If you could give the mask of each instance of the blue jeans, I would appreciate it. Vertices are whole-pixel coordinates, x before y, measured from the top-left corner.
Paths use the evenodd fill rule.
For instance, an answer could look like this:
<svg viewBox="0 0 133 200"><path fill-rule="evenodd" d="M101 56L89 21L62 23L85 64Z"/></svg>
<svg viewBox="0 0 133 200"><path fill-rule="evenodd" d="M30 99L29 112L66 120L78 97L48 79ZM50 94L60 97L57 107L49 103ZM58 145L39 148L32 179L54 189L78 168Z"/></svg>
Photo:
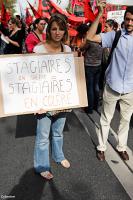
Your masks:
<svg viewBox="0 0 133 200"><path fill-rule="evenodd" d="M47 116L46 114L38 115L37 120L37 132L35 144L34 155L34 165L35 171L39 173L45 171L50 171L50 167L49 150L50 138L51 140L51 147L52 157L55 161L56 162L60 162L65 159L63 151L63 131L66 119L66 114L64 113L60 113L54 116ZM51 136L50 134L51 132Z"/></svg>
<svg viewBox="0 0 133 200"><path fill-rule="evenodd" d="M86 80L87 88L88 104L88 111L93 111L91 110L96 109L98 108L99 98L99 82L101 70L101 66L85 66Z"/></svg>

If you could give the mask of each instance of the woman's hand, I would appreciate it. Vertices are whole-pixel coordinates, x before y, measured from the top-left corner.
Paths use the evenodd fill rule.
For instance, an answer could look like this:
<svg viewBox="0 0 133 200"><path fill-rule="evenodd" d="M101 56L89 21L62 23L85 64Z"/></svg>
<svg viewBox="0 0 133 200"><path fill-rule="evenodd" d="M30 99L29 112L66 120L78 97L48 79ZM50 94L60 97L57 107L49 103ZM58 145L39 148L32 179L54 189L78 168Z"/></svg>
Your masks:
<svg viewBox="0 0 133 200"><path fill-rule="evenodd" d="M103 12L103 11L106 5L106 0L96 0L96 4L99 11L99 15L100 13L102 16Z"/></svg>
<svg viewBox="0 0 133 200"><path fill-rule="evenodd" d="M10 43L15 46L20 47L20 44L19 46L18 42L12 40L7 36L5 36L5 39Z"/></svg>
<svg viewBox="0 0 133 200"><path fill-rule="evenodd" d="M8 36L4 36L7 41L10 42L10 40Z"/></svg>

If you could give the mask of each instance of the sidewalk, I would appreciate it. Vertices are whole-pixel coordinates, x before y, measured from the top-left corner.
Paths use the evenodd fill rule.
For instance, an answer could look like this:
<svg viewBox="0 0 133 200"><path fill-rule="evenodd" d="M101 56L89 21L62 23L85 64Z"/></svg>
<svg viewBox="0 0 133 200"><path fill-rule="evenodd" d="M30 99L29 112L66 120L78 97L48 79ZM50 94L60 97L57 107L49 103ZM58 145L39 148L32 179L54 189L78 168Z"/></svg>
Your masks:
<svg viewBox="0 0 133 200"><path fill-rule="evenodd" d="M99 162L96 158L95 145L90 137L90 133L82 124L76 114L73 112L68 114L67 121L67 125L64 131L64 151L67 159L69 159L71 163L71 168L66 170L52 161L52 171L54 175L54 179L50 182L46 182L40 177L34 174L33 165L33 154L35 137L34 132L35 130L29 127L35 127L34 116L29 116L29 126L28 130L21 122L23 118L23 122L27 121L28 116L11 117L0 119L0 156L1 160L0 169L0 194L1 200L4 194L18 200L130 200L130 198L106 162ZM84 112L81 119L87 118L87 123L95 140L96 138L94 131L94 124ZM21 135L17 134L16 133L20 128L21 126ZM29 133L29 129L33 131L32 133Z"/></svg>
<svg viewBox="0 0 133 200"><path fill-rule="evenodd" d="M123 186L126 191L132 200L133 198L133 189L132 191L133 185L133 153L132 148L127 147L127 151L130 159L127 161L123 161L120 157L116 150L117 140L117 130L113 123L111 123L107 145L107 149L105 153L105 157L106 161L113 172ZM99 127L100 113L94 111L93 114L87 115L81 110L83 109L76 109L75 112L76 115L82 124L86 131L89 135L94 145L97 146L97 138L96 134L98 131ZM118 128L119 122L119 113L116 109L115 114L113 119L115 122L115 126L117 125ZM89 119L92 123L91 129L88 123ZM130 135L133 130L131 129L130 128L129 135L130 137ZM133 136L129 138L133 141ZM129 144L129 139L128 141L128 146Z"/></svg>

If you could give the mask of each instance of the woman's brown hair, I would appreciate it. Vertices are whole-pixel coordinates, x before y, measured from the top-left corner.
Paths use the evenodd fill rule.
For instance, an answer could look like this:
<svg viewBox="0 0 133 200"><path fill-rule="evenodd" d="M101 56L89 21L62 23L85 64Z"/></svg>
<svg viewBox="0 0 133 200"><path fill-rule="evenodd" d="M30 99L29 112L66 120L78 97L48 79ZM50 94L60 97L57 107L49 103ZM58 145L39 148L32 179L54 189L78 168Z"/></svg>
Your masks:
<svg viewBox="0 0 133 200"><path fill-rule="evenodd" d="M62 42L65 43L67 41L68 37L68 31L67 22L64 16L60 14L53 14L50 19L47 26L46 31L46 40L49 41L51 40L51 33L50 33L53 21L54 22L56 22L60 28L60 29L65 31L64 35L62 39Z"/></svg>

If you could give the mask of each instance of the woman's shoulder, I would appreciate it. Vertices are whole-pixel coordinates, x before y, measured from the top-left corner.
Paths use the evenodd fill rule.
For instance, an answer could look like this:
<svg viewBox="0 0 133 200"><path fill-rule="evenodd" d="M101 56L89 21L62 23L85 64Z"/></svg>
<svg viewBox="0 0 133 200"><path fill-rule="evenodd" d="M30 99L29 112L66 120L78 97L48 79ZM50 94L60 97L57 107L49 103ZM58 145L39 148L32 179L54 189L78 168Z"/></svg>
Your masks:
<svg viewBox="0 0 133 200"><path fill-rule="evenodd" d="M36 38L36 37L33 31L29 32L26 38L27 39L32 39Z"/></svg>
<svg viewBox="0 0 133 200"><path fill-rule="evenodd" d="M15 34L19 34L19 36L22 32L23 31L19 28L18 27L15 33Z"/></svg>
<svg viewBox="0 0 133 200"><path fill-rule="evenodd" d="M33 52L38 53L47 53L47 51L45 47L45 44L42 42L41 42L35 46L33 50Z"/></svg>
<svg viewBox="0 0 133 200"><path fill-rule="evenodd" d="M64 51L67 52L71 52L71 48L67 45L64 45Z"/></svg>

